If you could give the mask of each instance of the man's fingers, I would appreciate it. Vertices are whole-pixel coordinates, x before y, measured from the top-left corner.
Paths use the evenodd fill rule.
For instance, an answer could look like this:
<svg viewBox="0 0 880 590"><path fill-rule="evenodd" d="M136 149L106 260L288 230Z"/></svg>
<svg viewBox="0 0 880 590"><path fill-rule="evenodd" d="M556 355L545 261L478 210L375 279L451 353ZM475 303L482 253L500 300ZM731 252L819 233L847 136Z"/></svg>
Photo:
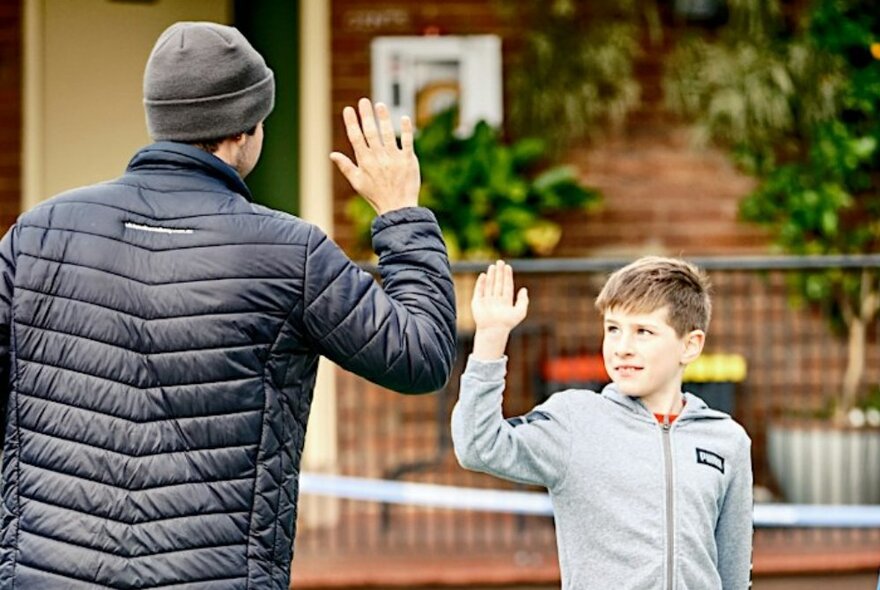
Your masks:
<svg viewBox="0 0 880 590"><path fill-rule="evenodd" d="M356 112L352 107L345 107L343 110L343 118L345 125L346 133L354 151L356 157L360 160L364 152L368 149L363 135L361 129Z"/></svg>
<svg viewBox="0 0 880 590"><path fill-rule="evenodd" d="M366 98L361 98L358 103L359 110L363 134L367 144L371 149L380 148L381 144L374 116L373 107L371 101Z"/></svg>
<svg viewBox="0 0 880 590"><path fill-rule="evenodd" d="M411 120L408 116L403 116L401 119L401 148L406 155L414 155L413 142L413 126Z"/></svg>
<svg viewBox="0 0 880 590"><path fill-rule="evenodd" d="M382 103L376 103L375 109L379 124L379 128L384 146L388 149L396 148L397 143L389 111L386 105Z"/></svg>
<svg viewBox="0 0 880 590"><path fill-rule="evenodd" d="M358 170L355 164L345 155L339 152L331 152L330 158L356 191L357 189L354 180Z"/></svg>

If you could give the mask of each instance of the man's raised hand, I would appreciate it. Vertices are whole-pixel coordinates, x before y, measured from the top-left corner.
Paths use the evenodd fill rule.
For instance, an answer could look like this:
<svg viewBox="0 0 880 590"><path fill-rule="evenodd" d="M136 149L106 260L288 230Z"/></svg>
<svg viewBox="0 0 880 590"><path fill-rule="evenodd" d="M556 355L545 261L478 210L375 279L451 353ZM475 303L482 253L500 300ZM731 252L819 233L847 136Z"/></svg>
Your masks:
<svg viewBox="0 0 880 590"><path fill-rule="evenodd" d="M374 107L369 99L361 98L358 104L360 120L353 107L345 107L343 114L347 136L353 149L355 162L340 152L331 152L330 157L355 190L372 205L379 215L400 208L417 206L420 181L419 163L413 149L413 130L411 120L405 116L401 118L401 146L398 147L389 111L383 103L377 103Z"/></svg>

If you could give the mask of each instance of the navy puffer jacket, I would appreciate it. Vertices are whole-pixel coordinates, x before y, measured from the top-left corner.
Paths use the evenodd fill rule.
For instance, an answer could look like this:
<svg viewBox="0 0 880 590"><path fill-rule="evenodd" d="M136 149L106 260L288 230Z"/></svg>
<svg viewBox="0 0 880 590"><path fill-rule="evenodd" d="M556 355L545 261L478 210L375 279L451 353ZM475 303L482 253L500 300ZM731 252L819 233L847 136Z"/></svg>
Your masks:
<svg viewBox="0 0 880 590"><path fill-rule="evenodd" d="M372 232L385 290L349 260L319 229L297 218L252 204L245 186L232 168L205 152L183 144L160 142L138 152L122 178L59 195L25 214L0 242L0 353L7 406L3 464L3 508L0 535L0 589L287 589L297 503L297 479L319 354L381 385L411 393L435 391L447 382L454 356L454 297L446 252L434 216L424 208L402 209L377 218Z"/></svg>

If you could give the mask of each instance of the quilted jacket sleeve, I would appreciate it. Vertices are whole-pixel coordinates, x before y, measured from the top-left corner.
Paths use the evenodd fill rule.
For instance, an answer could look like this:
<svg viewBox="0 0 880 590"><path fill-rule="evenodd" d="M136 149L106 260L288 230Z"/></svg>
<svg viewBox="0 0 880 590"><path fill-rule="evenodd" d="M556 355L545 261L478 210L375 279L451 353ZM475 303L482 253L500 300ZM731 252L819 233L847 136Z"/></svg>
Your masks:
<svg viewBox="0 0 880 590"><path fill-rule="evenodd" d="M18 231L13 225L0 242L0 416L4 415L10 387L9 381L11 360L10 355L11 315L15 268L14 241Z"/></svg>
<svg viewBox="0 0 880 590"><path fill-rule="evenodd" d="M341 366L378 384L403 393L420 393L434 391L444 386L449 378L455 355L455 304L450 268L445 246L434 215L426 208L408 208L390 212L377 218L373 225L373 246L378 256L383 287L355 264L316 227L309 237L304 283L304 322L306 330L320 352Z"/></svg>

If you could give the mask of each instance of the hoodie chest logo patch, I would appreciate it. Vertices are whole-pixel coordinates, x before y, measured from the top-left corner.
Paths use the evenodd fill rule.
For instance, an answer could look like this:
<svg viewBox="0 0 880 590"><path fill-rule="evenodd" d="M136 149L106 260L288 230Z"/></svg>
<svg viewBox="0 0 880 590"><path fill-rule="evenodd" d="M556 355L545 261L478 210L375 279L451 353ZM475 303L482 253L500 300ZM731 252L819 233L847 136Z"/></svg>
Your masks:
<svg viewBox="0 0 880 590"><path fill-rule="evenodd" d="M725 458L711 451L699 448L696 448L696 454L697 464L706 465L715 469L716 469L723 474L725 473Z"/></svg>

